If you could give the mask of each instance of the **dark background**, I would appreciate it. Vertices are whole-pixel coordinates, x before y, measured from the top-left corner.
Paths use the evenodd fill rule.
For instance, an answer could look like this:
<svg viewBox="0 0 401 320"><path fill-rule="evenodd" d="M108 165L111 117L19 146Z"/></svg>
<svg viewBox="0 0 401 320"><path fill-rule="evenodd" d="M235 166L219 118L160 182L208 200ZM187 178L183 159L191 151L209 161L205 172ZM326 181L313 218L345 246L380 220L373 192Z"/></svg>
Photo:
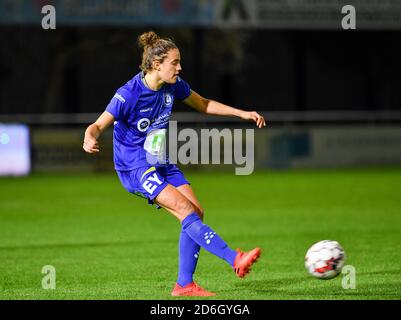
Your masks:
<svg viewBox="0 0 401 320"><path fill-rule="evenodd" d="M154 30L162 37L172 37L181 51L183 72L182 77L201 95L238 107L259 110L401 110L401 92L399 85L401 62L400 31L344 30L279 30L230 28L226 29L179 27L170 28L134 27L75 27L57 26L56 30L44 30L37 26L15 26L1 26L0 33L0 114L79 113L99 113L103 111L116 90L139 71L141 52L137 45L137 38L143 31ZM179 104L174 111L189 111L188 107Z"/></svg>

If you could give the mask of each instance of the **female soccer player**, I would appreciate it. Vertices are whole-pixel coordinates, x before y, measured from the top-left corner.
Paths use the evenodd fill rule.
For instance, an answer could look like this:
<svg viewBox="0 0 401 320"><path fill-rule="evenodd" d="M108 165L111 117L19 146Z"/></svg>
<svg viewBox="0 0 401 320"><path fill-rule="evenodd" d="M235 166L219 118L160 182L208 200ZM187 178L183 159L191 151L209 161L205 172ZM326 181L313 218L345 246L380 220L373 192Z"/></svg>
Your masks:
<svg viewBox="0 0 401 320"><path fill-rule="evenodd" d="M164 208L176 217L182 225L179 243L179 266L177 282L172 292L172 296L210 296L216 294L204 290L193 281L193 276L197 263L200 247L225 260L239 277L244 277L250 270L251 265L258 259L261 253L260 247L247 252L234 251L207 225L203 223L204 211L183 173L173 164L161 156L174 99L178 99L198 111L212 115L235 116L245 120L253 120L260 129L266 125L263 117L256 112L243 111L203 97L194 91L190 87L179 75L181 68L180 52L172 40L161 38L152 31L142 34L138 39L139 45L144 49L142 59L141 72L117 90L106 109L95 122L86 129L84 138L83 149L92 154L100 151L98 140L102 132L114 122L114 161L115 169L122 184L128 192L148 199L148 203Z"/></svg>

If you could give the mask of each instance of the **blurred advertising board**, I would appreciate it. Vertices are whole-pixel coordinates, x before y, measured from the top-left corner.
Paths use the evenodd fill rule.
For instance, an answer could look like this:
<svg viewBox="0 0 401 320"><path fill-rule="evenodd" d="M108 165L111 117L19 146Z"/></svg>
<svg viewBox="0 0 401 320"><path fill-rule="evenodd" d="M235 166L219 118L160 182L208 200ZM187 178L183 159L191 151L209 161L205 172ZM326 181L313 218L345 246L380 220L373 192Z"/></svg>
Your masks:
<svg viewBox="0 0 401 320"><path fill-rule="evenodd" d="M0 176L20 176L29 174L31 168L30 145L30 133L29 129L26 125L18 124L0 124Z"/></svg>
<svg viewBox="0 0 401 320"><path fill-rule="evenodd" d="M262 28L321 29L340 29L342 20L346 12L342 12L343 6L352 5L356 12L357 29L401 29L401 0L355 0L351 1L337 0L192 0L47 0L1 0L0 5L0 24L40 24L43 17L42 8L46 5L52 5L56 9L58 25L127 25L155 27L164 26L221 27Z"/></svg>

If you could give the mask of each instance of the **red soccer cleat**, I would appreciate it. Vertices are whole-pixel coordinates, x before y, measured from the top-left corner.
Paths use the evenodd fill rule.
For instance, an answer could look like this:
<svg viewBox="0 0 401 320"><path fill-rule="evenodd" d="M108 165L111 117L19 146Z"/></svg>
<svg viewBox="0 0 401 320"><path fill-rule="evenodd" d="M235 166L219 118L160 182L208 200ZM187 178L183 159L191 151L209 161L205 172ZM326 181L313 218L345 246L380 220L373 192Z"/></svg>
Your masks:
<svg viewBox="0 0 401 320"><path fill-rule="evenodd" d="M209 292L199 286L194 282L193 282L183 287L181 286L177 283L176 284L171 294L173 296L214 296L215 294L216 293Z"/></svg>
<svg viewBox="0 0 401 320"><path fill-rule="evenodd" d="M233 269L237 276L241 278L245 277L251 270L251 266L255 263L260 256L261 254L261 250L260 248L256 248L248 252L241 252L240 249L236 249L238 253L235 259Z"/></svg>

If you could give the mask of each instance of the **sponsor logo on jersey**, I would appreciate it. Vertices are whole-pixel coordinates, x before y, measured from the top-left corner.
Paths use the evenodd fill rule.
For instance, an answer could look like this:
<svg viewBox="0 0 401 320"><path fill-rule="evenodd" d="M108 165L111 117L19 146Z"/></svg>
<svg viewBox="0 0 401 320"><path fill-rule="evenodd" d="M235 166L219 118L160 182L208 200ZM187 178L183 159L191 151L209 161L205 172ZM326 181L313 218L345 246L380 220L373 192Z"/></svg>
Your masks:
<svg viewBox="0 0 401 320"><path fill-rule="evenodd" d="M150 194L153 194L156 188L162 184L162 182L157 175L157 173L153 173L153 174L148 176L148 177L142 185L145 190Z"/></svg>
<svg viewBox="0 0 401 320"><path fill-rule="evenodd" d="M140 109L141 114L142 113L147 112L152 110L154 108L143 108L145 109Z"/></svg>
<svg viewBox="0 0 401 320"><path fill-rule="evenodd" d="M144 119L139 120L137 124L137 129L142 132L145 132L148 128L150 124L150 120L146 118L142 118Z"/></svg>
<svg viewBox="0 0 401 320"><path fill-rule="evenodd" d="M117 92L114 96L114 98L116 98L122 102L125 103L125 99L119 94Z"/></svg>

